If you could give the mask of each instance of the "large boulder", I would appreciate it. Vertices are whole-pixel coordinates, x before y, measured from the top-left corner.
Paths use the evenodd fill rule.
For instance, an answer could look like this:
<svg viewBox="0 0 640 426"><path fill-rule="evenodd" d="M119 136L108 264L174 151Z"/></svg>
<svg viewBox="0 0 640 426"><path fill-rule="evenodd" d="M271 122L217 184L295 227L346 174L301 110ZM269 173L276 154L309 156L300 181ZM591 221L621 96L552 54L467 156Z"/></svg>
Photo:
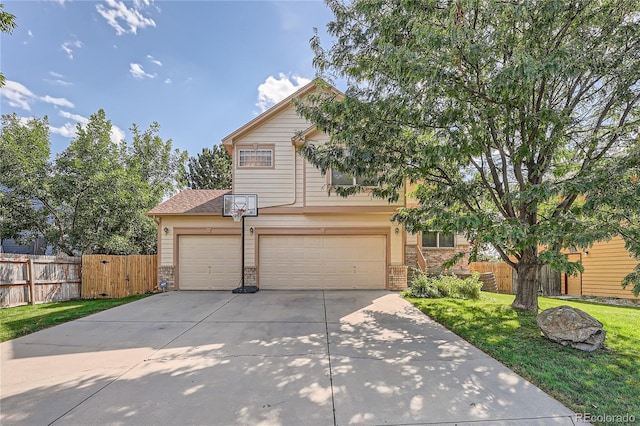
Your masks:
<svg viewBox="0 0 640 426"><path fill-rule="evenodd" d="M607 333L603 330L603 324L585 312L569 306L564 305L557 307L548 309L543 311L537 316L536 321L545 337L552 341L584 351L589 352L596 351L602 347Z"/></svg>

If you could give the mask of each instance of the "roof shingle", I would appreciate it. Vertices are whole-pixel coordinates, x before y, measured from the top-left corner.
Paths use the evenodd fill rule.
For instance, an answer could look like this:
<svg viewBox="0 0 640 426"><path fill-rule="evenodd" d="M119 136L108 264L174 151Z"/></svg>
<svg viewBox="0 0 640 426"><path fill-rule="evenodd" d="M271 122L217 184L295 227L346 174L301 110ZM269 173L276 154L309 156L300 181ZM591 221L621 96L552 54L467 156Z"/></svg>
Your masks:
<svg viewBox="0 0 640 426"><path fill-rule="evenodd" d="M230 193L232 192L229 190L188 190L182 190L181 192L147 212L148 216L157 215L199 214L221 214L223 209L223 195Z"/></svg>

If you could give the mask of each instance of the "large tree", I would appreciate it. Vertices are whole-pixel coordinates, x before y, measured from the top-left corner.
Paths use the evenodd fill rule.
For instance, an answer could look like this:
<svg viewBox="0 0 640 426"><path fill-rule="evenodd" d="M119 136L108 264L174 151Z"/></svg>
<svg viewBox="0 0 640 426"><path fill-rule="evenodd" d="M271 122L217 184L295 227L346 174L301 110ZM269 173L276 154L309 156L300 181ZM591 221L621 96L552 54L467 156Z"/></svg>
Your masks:
<svg viewBox="0 0 640 426"><path fill-rule="evenodd" d="M189 159L187 177L191 189L230 189L232 181L232 162L231 157L225 149L220 145L216 145L211 149L207 148L203 148L201 153L196 156Z"/></svg>
<svg viewBox="0 0 640 426"><path fill-rule="evenodd" d="M77 125L76 135L67 148L50 162L47 120L31 120L25 123L15 116L3 116L3 127L0 136L2 203L2 235L41 235L57 250L71 255L96 253L111 254L150 254L156 251L156 225L144 213L180 187L179 178L184 175L185 152L172 150L171 141L164 141L158 135L159 127L155 122L146 132L140 132L134 123L132 127L133 141L130 145L125 140L115 143L111 140L112 126L103 109L91 116L87 125Z"/></svg>
<svg viewBox="0 0 640 426"><path fill-rule="evenodd" d="M543 263L572 273L582 267L568 262L560 250L586 246L596 240L610 238L622 229L637 229L639 223L628 219L638 207L638 197L621 206L615 220L604 220L599 200L617 205L615 198L602 199L612 181L629 190L629 195L637 195L637 174L626 173L623 161L637 165L638 151L640 80L640 9L638 0L520 0L499 2L486 0L417 1L326 0L336 19L327 26L336 43L325 50L317 35L310 41L315 53L314 64L325 81L337 77L345 79L348 87L343 95L324 90L297 103L299 112L332 137L329 145L305 145L301 151L317 167L371 177L378 185L373 194L394 200L407 180L417 183L418 208L402 210L396 217L410 231L435 230L464 233L478 248L489 243L518 274L518 289L512 306L537 312L538 272ZM336 188L343 196L360 191L361 187Z"/></svg>
<svg viewBox="0 0 640 426"><path fill-rule="evenodd" d="M48 125L47 118L22 120L15 114L2 116L2 129L0 133L0 239L15 239L20 242L27 244L40 237L45 235L47 228L47 214L40 199L46 198L46 188L43 184L47 179L49 168L50 146L48 136Z"/></svg>

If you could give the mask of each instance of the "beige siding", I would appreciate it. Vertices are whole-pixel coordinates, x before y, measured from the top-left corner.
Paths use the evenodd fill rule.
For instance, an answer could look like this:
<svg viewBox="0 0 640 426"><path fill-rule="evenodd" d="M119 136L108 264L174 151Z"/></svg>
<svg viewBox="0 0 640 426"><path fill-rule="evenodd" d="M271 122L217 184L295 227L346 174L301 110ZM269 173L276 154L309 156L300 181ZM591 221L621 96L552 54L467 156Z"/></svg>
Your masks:
<svg viewBox="0 0 640 426"><path fill-rule="evenodd" d="M624 247L624 242L621 237L617 237L608 242L599 242L589 249L586 256L583 252L582 259L584 270L582 277L582 295L607 296L630 298L634 297L629 286L626 290L621 287L621 280L628 274L633 271L634 267L640 262L636 259L632 258Z"/></svg>
<svg viewBox="0 0 640 426"><path fill-rule="evenodd" d="M254 227L254 234L259 233L261 228L282 228L284 232L296 233L296 229L319 228L344 228L347 235L350 229L365 228L386 228L390 236L390 263L400 265L404 264L402 229L390 221L391 215L387 214L339 214L305 215L267 215L251 218L246 218L245 261L246 266L256 266L255 239L249 229ZM395 227L399 230L398 234L395 233Z"/></svg>
<svg viewBox="0 0 640 426"><path fill-rule="evenodd" d="M259 207L287 205L296 204L296 184L294 163L301 160L295 160L296 152L291 140L297 132L307 128L311 125L296 114L294 108L290 107L245 136L235 141L235 153L240 145L250 145L254 144L267 145L274 145L274 167L270 169L239 169L234 159L234 180L233 189L234 193L255 193L259 195Z"/></svg>
<svg viewBox="0 0 640 426"><path fill-rule="evenodd" d="M159 266L174 266L174 252L175 236L174 228L235 228L240 229L240 225L234 222L231 218L216 216L163 216L158 226L160 230L159 253ZM169 230L166 234L164 231L165 227Z"/></svg>

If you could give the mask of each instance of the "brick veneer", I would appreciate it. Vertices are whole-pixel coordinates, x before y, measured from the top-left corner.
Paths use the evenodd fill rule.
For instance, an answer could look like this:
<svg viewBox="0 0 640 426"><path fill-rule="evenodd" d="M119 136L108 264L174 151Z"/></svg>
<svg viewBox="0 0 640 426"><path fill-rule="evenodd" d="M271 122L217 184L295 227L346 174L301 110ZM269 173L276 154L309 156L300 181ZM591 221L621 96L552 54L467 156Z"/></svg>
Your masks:
<svg viewBox="0 0 640 426"><path fill-rule="evenodd" d="M469 245L459 245L455 248L446 249L440 248L421 248L427 264L427 272L432 273L445 272L442 267L442 264L453 257L457 253L461 251L465 253L465 256L452 267L447 269L446 271L469 271L469 267L468 263L469 259Z"/></svg>
<svg viewBox="0 0 640 426"><path fill-rule="evenodd" d="M160 288L159 285L160 282L163 281L167 282L167 290L176 290L175 281L175 270L174 266L160 266L158 270L158 289Z"/></svg>
<svg viewBox="0 0 640 426"><path fill-rule="evenodd" d="M389 278L388 289L396 291L405 290L407 287L407 271L408 269L406 265L391 265L389 268Z"/></svg>
<svg viewBox="0 0 640 426"><path fill-rule="evenodd" d="M255 286L257 281L256 276L256 267L245 267L244 270L245 270L244 275L245 285Z"/></svg>

